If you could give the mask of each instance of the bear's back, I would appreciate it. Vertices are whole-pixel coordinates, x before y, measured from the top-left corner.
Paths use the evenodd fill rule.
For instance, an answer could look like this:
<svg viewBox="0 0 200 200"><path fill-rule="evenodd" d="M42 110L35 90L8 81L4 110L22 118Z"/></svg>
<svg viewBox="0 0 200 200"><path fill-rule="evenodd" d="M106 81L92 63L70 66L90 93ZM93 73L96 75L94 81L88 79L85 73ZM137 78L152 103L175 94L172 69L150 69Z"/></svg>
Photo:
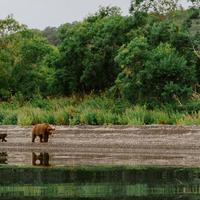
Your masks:
<svg viewBox="0 0 200 200"><path fill-rule="evenodd" d="M48 126L47 124L38 124L34 125L34 126L32 130L32 133L36 135L44 134L47 130Z"/></svg>

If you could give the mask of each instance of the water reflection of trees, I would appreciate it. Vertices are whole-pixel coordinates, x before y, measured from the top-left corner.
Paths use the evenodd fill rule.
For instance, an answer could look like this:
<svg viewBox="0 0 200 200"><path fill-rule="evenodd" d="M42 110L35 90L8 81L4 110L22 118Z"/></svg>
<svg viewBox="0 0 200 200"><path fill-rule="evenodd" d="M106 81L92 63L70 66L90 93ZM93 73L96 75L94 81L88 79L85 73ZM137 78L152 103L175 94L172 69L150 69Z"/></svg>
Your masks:
<svg viewBox="0 0 200 200"><path fill-rule="evenodd" d="M49 154L45 152L40 153L33 153L32 156L34 166L42 166L42 167L11 167L7 166L0 170L0 199L4 196L7 200L10 197L26 200L21 197L21 193L30 200L37 199L74 199L78 200L83 199L120 199L127 200L131 199L138 200L145 200L170 199L195 200L199 199L200 191L200 169L178 168L136 168L134 169L122 167L93 167L87 166L71 167L56 167L44 168L43 166L49 166Z"/></svg>
<svg viewBox="0 0 200 200"><path fill-rule="evenodd" d="M4 174L7 179L0 179L0 184L6 182L16 183L21 182L32 183L33 179L30 177L34 177L34 182L39 183L47 184L62 183L103 183L107 182L114 183L118 183L128 185L148 185L149 188L153 187L157 185L163 187L173 185L173 189L175 186L179 186L180 190L183 186L194 185L200 185L200 169L198 168L193 169L187 168L174 168L154 167L134 168L122 166L74 166L52 167L47 170L40 168L35 169L30 167L26 168L25 166L16 167L7 165L9 167L5 167L3 171L0 170L0 175ZM48 153L44 152L37 153L33 152L32 155L32 164L38 166L50 166L50 157Z"/></svg>
<svg viewBox="0 0 200 200"><path fill-rule="evenodd" d="M138 200L166 200L170 199L171 200L175 199L188 200L195 200L199 199L199 194L194 191L189 191L186 193L183 192L183 190L177 191L177 188L172 186L162 187L158 186L152 187L148 187L148 185L138 185L140 184L133 185L129 185L117 183L108 183L94 184L84 183L86 184L80 183L67 183L65 184L49 184L39 185L35 184L29 185L2 185L0 188L0 198L4 196L7 200L11 197L15 197L12 199L18 199L22 198L24 200L28 199L31 200L35 198L40 199L47 199L51 200L58 199L70 199L75 200L88 199L92 200L95 199L114 199L133 200L131 199ZM199 185L194 186L199 188ZM189 186L185 186L186 188ZM193 188L193 186L190 187Z"/></svg>

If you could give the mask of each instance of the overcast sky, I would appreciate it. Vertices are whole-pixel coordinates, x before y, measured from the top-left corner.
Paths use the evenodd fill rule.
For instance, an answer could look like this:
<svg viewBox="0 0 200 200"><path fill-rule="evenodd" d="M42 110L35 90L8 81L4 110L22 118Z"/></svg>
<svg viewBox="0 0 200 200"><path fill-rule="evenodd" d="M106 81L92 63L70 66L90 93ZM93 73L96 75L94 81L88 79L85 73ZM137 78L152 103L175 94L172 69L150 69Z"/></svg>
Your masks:
<svg viewBox="0 0 200 200"><path fill-rule="evenodd" d="M0 17L1 19L13 13L15 19L21 23L28 25L29 28L36 28L43 29L48 26L58 26L62 24L67 22L80 21L90 13L93 13L97 11L99 6L119 6L122 10L124 15L128 14L128 9L130 5L130 0L0 0Z"/></svg>

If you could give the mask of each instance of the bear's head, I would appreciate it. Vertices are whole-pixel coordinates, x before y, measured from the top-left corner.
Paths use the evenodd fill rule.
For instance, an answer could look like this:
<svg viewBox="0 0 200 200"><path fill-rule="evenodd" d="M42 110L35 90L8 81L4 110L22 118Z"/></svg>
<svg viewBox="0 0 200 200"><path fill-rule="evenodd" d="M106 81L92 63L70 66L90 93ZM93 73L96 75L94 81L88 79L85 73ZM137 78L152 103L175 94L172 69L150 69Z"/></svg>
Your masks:
<svg viewBox="0 0 200 200"><path fill-rule="evenodd" d="M48 134L53 136L54 133L55 135L55 127L54 127L51 125L47 124L47 130Z"/></svg>

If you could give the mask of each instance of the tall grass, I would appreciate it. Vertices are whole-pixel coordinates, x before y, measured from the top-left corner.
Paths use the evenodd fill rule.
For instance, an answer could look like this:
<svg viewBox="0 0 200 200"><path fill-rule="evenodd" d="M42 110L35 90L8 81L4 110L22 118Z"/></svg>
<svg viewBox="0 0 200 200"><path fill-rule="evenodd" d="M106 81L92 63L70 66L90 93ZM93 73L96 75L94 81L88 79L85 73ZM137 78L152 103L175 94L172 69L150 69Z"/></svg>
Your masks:
<svg viewBox="0 0 200 200"><path fill-rule="evenodd" d="M175 111L166 107L162 109L147 110L146 106L132 105L124 100L118 100L110 98L103 96L97 96L92 95L83 97L73 96L68 98L46 99L37 98L27 102L21 103L16 101L10 102L4 102L0 103L0 124L29 125L33 124L46 122L47 123L61 125L75 125L79 124L102 125L114 124L129 125L138 125L157 124L192 125L200 125L200 112Z"/></svg>

